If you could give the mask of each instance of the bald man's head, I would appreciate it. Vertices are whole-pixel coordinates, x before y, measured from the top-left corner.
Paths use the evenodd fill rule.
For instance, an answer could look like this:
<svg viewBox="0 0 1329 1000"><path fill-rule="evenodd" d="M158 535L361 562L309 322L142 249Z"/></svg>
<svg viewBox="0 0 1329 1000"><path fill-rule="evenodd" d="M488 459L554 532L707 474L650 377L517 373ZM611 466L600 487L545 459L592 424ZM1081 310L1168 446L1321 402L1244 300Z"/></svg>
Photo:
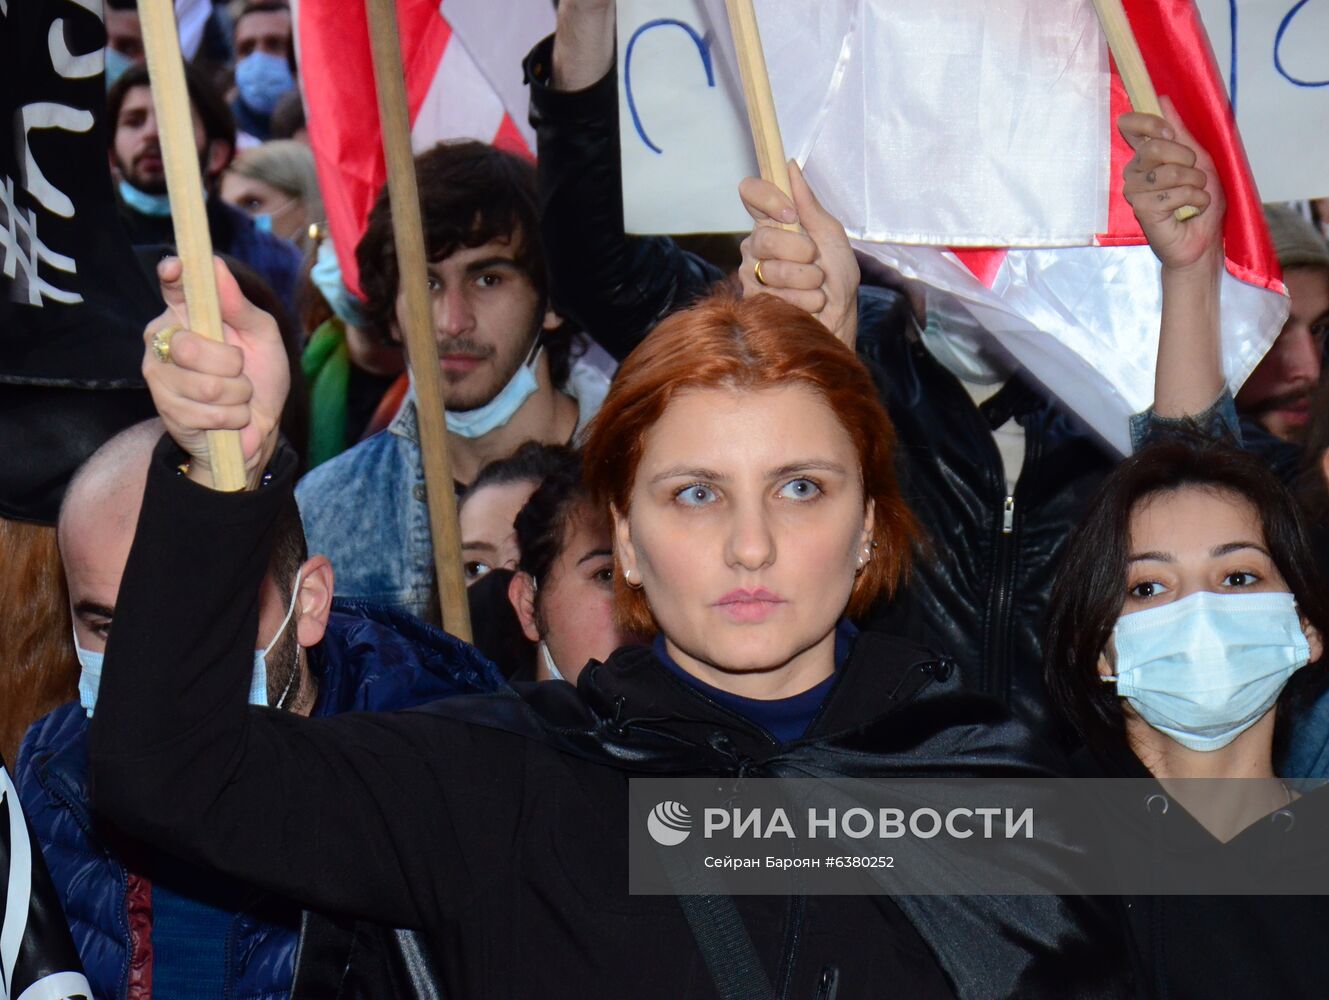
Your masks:
<svg viewBox="0 0 1329 1000"><path fill-rule="evenodd" d="M144 498L153 453L165 430L161 420L153 419L129 428L107 442L78 469L66 492L58 524L58 540L70 598L77 644L86 652L104 652ZM334 580L331 564L322 556L308 558L302 523L293 497L288 496L278 515L269 570L259 588L257 649L271 647L265 658L269 703L303 714L312 709L317 689L302 650L321 642L331 608Z"/></svg>
<svg viewBox="0 0 1329 1000"><path fill-rule="evenodd" d="M94 650L103 649L142 504L152 452L164 431L161 421L155 418L132 426L109 440L78 469L66 492L58 523L58 541L70 596L76 635L82 647Z"/></svg>

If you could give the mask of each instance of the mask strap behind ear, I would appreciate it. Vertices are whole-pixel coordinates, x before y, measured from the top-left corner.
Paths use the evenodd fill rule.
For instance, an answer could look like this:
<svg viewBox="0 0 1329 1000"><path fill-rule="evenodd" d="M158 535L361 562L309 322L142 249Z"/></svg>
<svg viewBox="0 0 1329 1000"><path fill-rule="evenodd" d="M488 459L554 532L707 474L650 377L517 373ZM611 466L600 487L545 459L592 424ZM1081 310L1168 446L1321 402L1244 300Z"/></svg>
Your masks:
<svg viewBox="0 0 1329 1000"><path fill-rule="evenodd" d="M300 590L301 580L301 571L297 570L291 598L286 614L281 624L271 640L262 651L264 658L271 651L289 623L293 615Z"/></svg>

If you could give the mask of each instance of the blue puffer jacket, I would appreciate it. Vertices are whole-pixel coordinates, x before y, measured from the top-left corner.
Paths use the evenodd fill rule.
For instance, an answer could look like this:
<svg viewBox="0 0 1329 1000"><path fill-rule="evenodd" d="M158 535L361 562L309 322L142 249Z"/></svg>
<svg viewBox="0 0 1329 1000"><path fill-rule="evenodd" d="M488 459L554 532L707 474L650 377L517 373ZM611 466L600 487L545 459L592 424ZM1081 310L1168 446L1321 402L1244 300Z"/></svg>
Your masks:
<svg viewBox="0 0 1329 1000"><path fill-rule="evenodd" d="M97 1000L145 1000L149 995L151 954L139 895L146 884L122 859L136 848L117 845L114 855L93 820L88 799L87 717L76 701L59 708L34 724L23 740L16 771L20 797L42 848ZM337 602L324 639L309 658L320 685L313 716L324 716L353 711L389 711L413 707L456 694L493 691L505 684L496 668L474 649L411 617L369 605ZM233 903L234 915L227 941L227 997L236 1000L278 1000L288 995L294 967L300 911L194 870L189 885L209 886L203 897L217 906L219 889Z"/></svg>

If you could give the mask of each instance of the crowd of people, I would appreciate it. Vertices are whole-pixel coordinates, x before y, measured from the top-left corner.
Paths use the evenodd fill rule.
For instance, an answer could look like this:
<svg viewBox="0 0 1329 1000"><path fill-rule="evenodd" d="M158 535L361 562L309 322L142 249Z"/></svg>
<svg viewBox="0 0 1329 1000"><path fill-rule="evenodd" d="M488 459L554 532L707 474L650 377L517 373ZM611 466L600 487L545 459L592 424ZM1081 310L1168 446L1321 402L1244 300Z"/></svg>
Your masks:
<svg viewBox="0 0 1329 1000"><path fill-rule="evenodd" d="M186 77L227 342L193 333L173 241L170 199L134 3L107 0L108 152L124 227L166 304L145 330L143 372L158 415L109 439L68 483L55 538L64 579L42 583L78 668L77 698L31 722L14 761L15 782L95 997L565 997L704 998L1321 996L1329 913L1318 895L862 895L646 896L629 893L629 780L649 776L780 776L793 764L832 777L1130 778L1152 783L1134 819L1188 857L1242 842L1276 861L1325 828L1316 779L1329 778L1329 679L1322 661L1329 622L1329 391L1322 373L1329 322L1329 253L1322 207L1265 206L1291 304L1286 326L1234 397L1219 362L1225 192L1208 156L1176 117L1126 113L1124 192L1160 264L1163 303L1153 406L1132 420L1133 454L1123 459L952 300L863 263L795 166L789 193L755 178L736 191L755 221L740 247L627 234L622 216L613 0L561 0L556 33L525 56L538 163L479 141L445 141L415 156L437 358L408 358L392 207L384 190L356 247L358 295L342 280L304 125L291 10L275 0L216 6ZM445 633L410 361L440 367L473 644ZM207 437L212 430L240 431L248 489L213 490ZM1243 794L1215 810L1191 779L1242 779Z"/></svg>

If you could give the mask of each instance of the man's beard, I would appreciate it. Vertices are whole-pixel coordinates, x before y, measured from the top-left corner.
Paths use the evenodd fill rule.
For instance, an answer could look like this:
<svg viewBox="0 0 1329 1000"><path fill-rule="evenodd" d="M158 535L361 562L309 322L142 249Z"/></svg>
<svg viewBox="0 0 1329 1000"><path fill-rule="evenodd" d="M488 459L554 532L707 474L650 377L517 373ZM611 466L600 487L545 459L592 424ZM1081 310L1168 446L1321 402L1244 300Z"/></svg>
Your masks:
<svg viewBox="0 0 1329 1000"><path fill-rule="evenodd" d="M1281 430L1266 424L1266 420L1280 411L1296 404L1311 401L1313 394L1313 387L1306 387L1299 389L1274 395L1242 407L1242 414L1265 426L1266 430L1294 444L1303 444L1309 430L1309 424L1285 421L1280 424Z"/></svg>
<svg viewBox="0 0 1329 1000"><path fill-rule="evenodd" d="M128 165L117 155L116 165L122 178L135 188L147 194L159 195L168 193L164 162L159 148L143 151ZM135 169L133 163L152 154L163 164L160 176L145 177ZM207 156L206 149L199 157L200 174L206 188L211 182L206 172Z"/></svg>
<svg viewBox="0 0 1329 1000"><path fill-rule="evenodd" d="M266 690L268 705L288 710L299 698L303 685L302 679L296 676L300 668L300 649L297 642L296 629L292 627L283 631L275 646L266 654L265 661L267 665ZM278 701L284 698L284 702L279 705Z"/></svg>
<svg viewBox="0 0 1329 1000"><path fill-rule="evenodd" d="M524 348L510 360L506 371L496 372L495 382L487 387L482 397L477 398L478 394L472 395L457 395L454 387L467 376L443 372L444 381L447 385L447 409L456 413L468 412L488 405L507 385L532 356L538 339L538 327L527 338L523 338ZM465 353L492 360L497 353L494 347L475 341L461 338L448 341L439 351L440 355L447 353Z"/></svg>

